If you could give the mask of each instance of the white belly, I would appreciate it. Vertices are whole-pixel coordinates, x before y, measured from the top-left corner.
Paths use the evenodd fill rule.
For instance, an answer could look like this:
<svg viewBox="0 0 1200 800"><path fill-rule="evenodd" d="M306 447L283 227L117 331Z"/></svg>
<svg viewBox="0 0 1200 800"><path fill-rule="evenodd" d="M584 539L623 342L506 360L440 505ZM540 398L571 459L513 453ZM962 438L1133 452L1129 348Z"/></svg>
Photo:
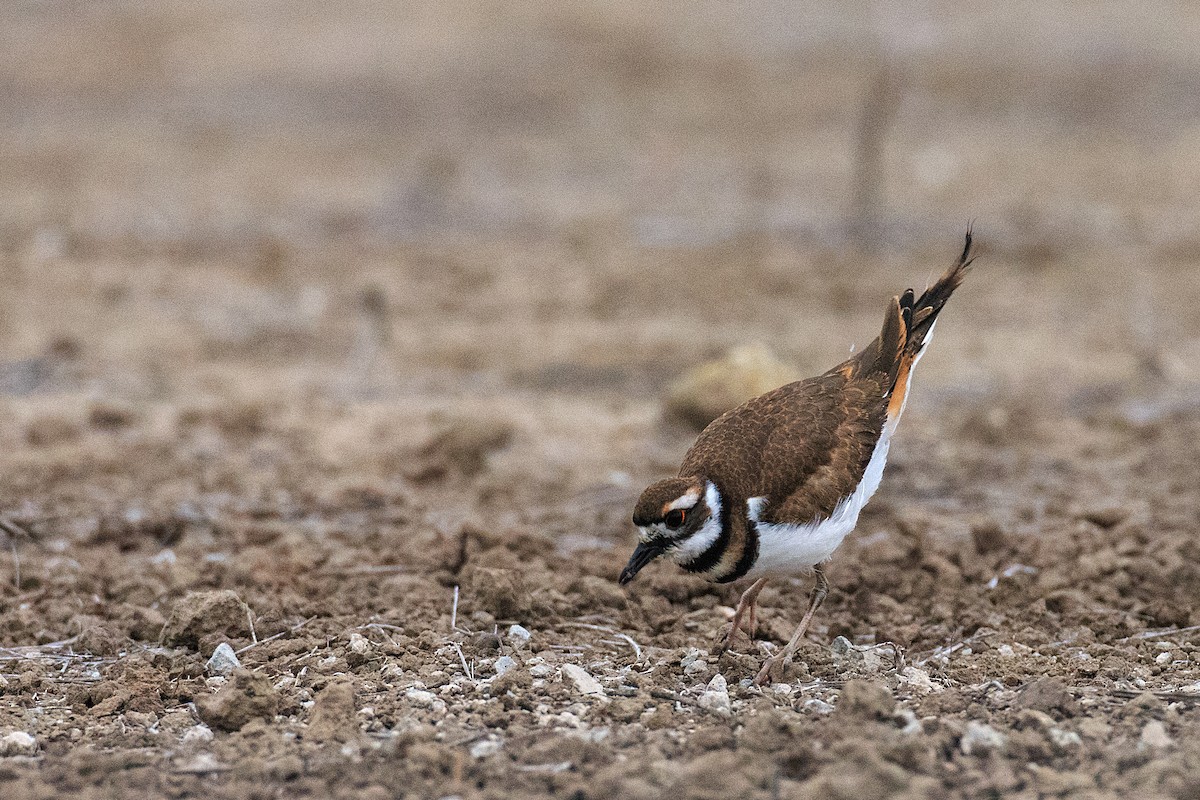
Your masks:
<svg viewBox="0 0 1200 800"><path fill-rule="evenodd" d="M755 521L759 539L758 557L747 576L792 575L804 572L829 558L855 526L861 510L877 489L881 481L887 456L891 430L887 426L884 430L874 449L863 478L853 493L840 502L829 518L805 524L757 523L765 501L764 497L751 498L748 502L750 518Z"/></svg>

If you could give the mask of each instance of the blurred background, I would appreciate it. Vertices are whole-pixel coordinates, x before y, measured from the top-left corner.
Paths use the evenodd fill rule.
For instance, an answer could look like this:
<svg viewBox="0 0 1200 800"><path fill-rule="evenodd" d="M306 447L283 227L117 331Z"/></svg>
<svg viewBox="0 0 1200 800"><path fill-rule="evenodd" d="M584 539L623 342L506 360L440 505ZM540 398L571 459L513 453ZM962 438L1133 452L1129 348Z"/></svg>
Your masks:
<svg viewBox="0 0 1200 800"><path fill-rule="evenodd" d="M161 436L216 408L263 425L317 426L312 442L335 464L393 441L398 452L432 434L447 409L502 417L528 435L516 460L594 479L639 462L669 386L692 367L749 345L782 375L822 370L875 335L885 298L942 270L972 219L985 257L948 317L912 404L936 417L960 402L990 425L1009 424L992 405L1032 404L1076 415L1104 402L1137 420L1195 405L1200 355L1200 215L1200 14L1190 3L1159 5L1153 15L1128 4L792 3L535 3L101 2L8 2L0 12L0 242L4 291L0 298L0 390L11 435L36 447L83 441L96 424L157 420ZM363 413L339 428L321 417Z"/></svg>
<svg viewBox="0 0 1200 800"><path fill-rule="evenodd" d="M868 781L796 794L758 782L761 797L885 796L904 782L873 753L912 731L825 715L848 669L827 647L840 634L865 647L890 640L946 692L909 702L931 737L906 738L885 757L979 797L1013 789L1019 773L1044 795L1139 784L1137 765L1190 776L1173 797L1196 796L1196 749L1167 749L1200 737L1143 690L1200 686L1200 651L1185 635L1200 623L1200 213L1200 6L1193 3L731 2L317 2L313 0L8 0L0 5L0 663L7 672L0 724L46 758L0 774L65 786L157 787L226 768L172 759L211 750L252 797L266 780L305 779L321 793L441 796L446 774L463 778L466 798L491 775L495 796L704 796L740 767L797 780ZM736 594L655 564L626 591L614 581L632 546L631 502L646 483L674 472L700 424L744 394L827 369L878 334L888 298L931 280L956 258L972 220L981 258L940 319L937 339L920 365L881 489L829 567L833 589L817 620L793 694L739 689L758 656L722 661L735 704L787 712L735 747L732 727L647 690L704 691L686 659L715 642ZM211 693L204 662L224 639L281 689L275 736L193 738L193 702ZM469 661L490 677L509 621L528 630L544 676L572 663L624 695L587 712L563 680L507 682L520 706L481 699ZM1111 723L1046 742L1013 704L1017 687L1045 674ZM777 581L762 594L763 637L786 641L808 584ZM345 727L323 755L310 701L333 675L354 682L335 701ZM1011 765L960 740L966 716L984 714L1012 734ZM696 757L695 795L672 790L678 753ZM232 622L205 611L210 589L235 591ZM194 617L209 627L169 652L165 633ZM1050 783L1050 766L1080 770L1078 783ZM1184 627L1176 645L1151 630Z"/></svg>

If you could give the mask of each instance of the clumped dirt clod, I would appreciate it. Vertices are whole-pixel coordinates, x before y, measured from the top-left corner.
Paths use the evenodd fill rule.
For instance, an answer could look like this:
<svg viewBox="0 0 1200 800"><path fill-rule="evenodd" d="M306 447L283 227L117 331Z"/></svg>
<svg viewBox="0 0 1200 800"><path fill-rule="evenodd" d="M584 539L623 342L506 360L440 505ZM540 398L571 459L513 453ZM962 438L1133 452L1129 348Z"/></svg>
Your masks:
<svg viewBox="0 0 1200 800"><path fill-rule="evenodd" d="M359 730L353 684L345 680L335 680L324 687L316 696L305 736L315 742L337 741L342 742L349 741L357 737Z"/></svg>
<svg viewBox="0 0 1200 800"><path fill-rule="evenodd" d="M281 697L268 676L243 669L235 671L227 682L215 694L198 696L195 701L197 712L201 720L215 730L228 731L238 731L253 720L271 721L279 710Z"/></svg>
<svg viewBox="0 0 1200 800"><path fill-rule="evenodd" d="M250 638L251 613L248 607L233 590L215 590L189 593L176 602L162 631L162 641L167 646L199 649L209 655L220 642L213 639Z"/></svg>

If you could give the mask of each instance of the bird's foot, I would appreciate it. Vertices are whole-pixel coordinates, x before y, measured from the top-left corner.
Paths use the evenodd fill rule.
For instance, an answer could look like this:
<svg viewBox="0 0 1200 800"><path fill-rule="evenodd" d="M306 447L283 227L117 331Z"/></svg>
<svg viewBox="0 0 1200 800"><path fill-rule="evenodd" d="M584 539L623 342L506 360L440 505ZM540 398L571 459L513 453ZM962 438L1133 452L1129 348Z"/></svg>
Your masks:
<svg viewBox="0 0 1200 800"><path fill-rule="evenodd" d="M739 631L744 632L752 643L757 629L756 609L752 604L745 614L735 614L730 627L716 647L715 652L718 656L731 649Z"/></svg>
<svg viewBox="0 0 1200 800"><path fill-rule="evenodd" d="M765 686L775 682L782 678L786 669L792 662L793 654L785 651L765 659L760 671L754 680L754 685Z"/></svg>

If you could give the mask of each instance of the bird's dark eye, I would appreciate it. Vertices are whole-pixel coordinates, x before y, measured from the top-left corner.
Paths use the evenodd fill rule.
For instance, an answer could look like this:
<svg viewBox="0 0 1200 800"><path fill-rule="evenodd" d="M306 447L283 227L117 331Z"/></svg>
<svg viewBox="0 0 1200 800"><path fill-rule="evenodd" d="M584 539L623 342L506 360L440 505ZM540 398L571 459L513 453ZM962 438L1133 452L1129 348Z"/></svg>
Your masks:
<svg viewBox="0 0 1200 800"><path fill-rule="evenodd" d="M685 511L681 509L673 509L665 517L664 521L667 527L671 529L677 529L683 525L686 515Z"/></svg>

